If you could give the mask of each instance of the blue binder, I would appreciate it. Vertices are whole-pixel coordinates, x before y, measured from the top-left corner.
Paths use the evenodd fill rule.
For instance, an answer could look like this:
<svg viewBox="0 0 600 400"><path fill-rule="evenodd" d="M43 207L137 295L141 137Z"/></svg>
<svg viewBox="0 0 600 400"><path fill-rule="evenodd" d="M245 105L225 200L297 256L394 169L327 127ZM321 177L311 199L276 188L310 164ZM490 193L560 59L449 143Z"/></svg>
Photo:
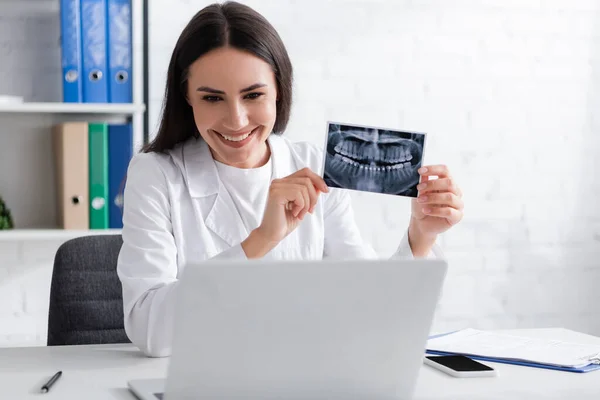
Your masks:
<svg viewBox="0 0 600 400"><path fill-rule="evenodd" d="M132 29L131 0L107 0L107 5L108 25L107 29L108 35L108 68L109 72L108 85L109 102L114 103L132 103Z"/></svg>
<svg viewBox="0 0 600 400"><path fill-rule="evenodd" d="M600 369L600 362L596 361L591 361L589 365L578 368L557 366L546 364L522 361L482 356L466 355L464 356L476 360L517 365L530 367L557 370L569 372L582 373L588 372ZM455 353L430 350L425 350L427 354L438 355L442 356L447 355L462 355L462 354ZM452 333L456 331L430 336L429 339L444 336Z"/></svg>
<svg viewBox="0 0 600 400"><path fill-rule="evenodd" d="M131 124L111 124L108 128L108 155L109 159L108 164L109 192L109 228L117 229L123 227L122 220L123 194L127 170L133 151L133 133Z"/></svg>
<svg viewBox="0 0 600 400"><path fill-rule="evenodd" d="M83 101L87 103L103 103L108 102L107 71L107 63L106 48L107 44L106 21L106 0L81 0L81 26L83 69Z"/></svg>
<svg viewBox="0 0 600 400"><path fill-rule="evenodd" d="M82 66L81 53L80 20L80 0L60 0L61 51L61 62L63 77L63 102L74 103L82 102L82 85L81 70Z"/></svg>

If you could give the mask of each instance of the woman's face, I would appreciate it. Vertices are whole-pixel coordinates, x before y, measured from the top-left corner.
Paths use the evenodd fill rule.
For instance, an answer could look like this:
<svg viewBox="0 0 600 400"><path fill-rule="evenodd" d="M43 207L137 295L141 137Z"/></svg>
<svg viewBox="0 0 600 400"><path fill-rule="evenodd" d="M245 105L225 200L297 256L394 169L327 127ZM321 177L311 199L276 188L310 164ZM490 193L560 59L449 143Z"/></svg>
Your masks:
<svg viewBox="0 0 600 400"><path fill-rule="evenodd" d="M274 74L269 64L252 54L232 48L224 47L209 52L198 59L190 66L188 80L187 95L188 101L192 108L197 129L210 148L214 159L223 163L241 168L255 168L267 162L270 154L266 140L274 125L276 117L277 88Z"/></svg>

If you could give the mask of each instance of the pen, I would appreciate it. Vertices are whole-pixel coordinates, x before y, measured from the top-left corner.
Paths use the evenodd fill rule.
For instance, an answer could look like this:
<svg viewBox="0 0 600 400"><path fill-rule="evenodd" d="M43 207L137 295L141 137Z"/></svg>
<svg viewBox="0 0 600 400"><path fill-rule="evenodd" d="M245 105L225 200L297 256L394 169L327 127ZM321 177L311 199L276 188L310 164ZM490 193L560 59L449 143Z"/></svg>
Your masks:
<svg viewBox="0 0 600 400"><path fill-rule="evenodd" d="M62 374L62 371L58 371L47 383L42 386L41 391L43 393L47 393L55 382L59 379Z"/></svg>

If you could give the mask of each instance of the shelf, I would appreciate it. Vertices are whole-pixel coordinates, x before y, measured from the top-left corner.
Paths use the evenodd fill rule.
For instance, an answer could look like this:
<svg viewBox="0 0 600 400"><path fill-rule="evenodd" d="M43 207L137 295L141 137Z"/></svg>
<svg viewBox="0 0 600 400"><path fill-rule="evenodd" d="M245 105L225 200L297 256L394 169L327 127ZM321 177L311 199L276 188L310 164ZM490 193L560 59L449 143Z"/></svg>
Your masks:
<svg viewBox="0 0 600 400"><path fill-rule="evenodd" d="M11 230L0 230L0 242L5 241L43 240L67 240L78 237L94 235L102 235L121 234L121 229L75 230L53 229L13 229Z"/></svg>
<svg viewBox="0 0 600 400"><path fill-rule="evenodd" d="M61 102L48 103L22 102L24 103L0 103L0 113L38 113L73 114L100 114L123 115L130 115L145 111L145 104L115 103L59 103Z"/></svg>

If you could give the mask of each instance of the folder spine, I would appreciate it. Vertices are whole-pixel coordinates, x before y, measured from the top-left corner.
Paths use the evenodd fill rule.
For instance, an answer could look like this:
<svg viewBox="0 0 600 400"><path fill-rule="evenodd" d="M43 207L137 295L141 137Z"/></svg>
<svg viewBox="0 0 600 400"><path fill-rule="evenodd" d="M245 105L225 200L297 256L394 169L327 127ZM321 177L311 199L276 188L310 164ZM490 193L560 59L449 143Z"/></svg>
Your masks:
<svg viewBox="0 0 600 400"><path fill-rule="evenodd" d="M53 132L54 158L56 170L56 182L57 218L58 226L63 229L89 229L88 189L89 169L88 150L88 124L84 122L69 122L53 126Z"/></svg>
<svg viewBox="0 0 600 400"><path fill-rule="evenodd" d="M87 103L104 103L108 102L107 72L107 63L106 48L107 44L106 21L106 0L81 0L81 33L82 43L83 73L83 101Z"/></svg>
<svg viewBox="0 0 600 400"><path fill-rule="evenodd" d="M63 91L63 102L72 103L82 102L82 81L81 72L82 68L80 18L80 0L60 0L61 60Z"/></svg>
<svg viewBox="0 0 600 400"><path fill-rule="evenodd" d="M108 211L108 129L106 123L89 123L89 203L90 229L107 229L109 224Z"/></svg>
<svg viewBox="0 0 600 400"><path fill-rule="evenodd" d="M123 194L126 177L127 169L133 153L133 143L132 128L131 124L115 124L108 127L109 137L108 141L109 145L109 161L108 165L109 173L109 228L114 229L118 229L123 227L122 220Z"/></svg>
<svg viewBox="0 0 600 400"><path fill-rule="evenodd" d="M132 103L132 25L131 0L107 0L107 16L108 50L107 48L109 77L108 86L109 102L114 103Z"/></svg>

